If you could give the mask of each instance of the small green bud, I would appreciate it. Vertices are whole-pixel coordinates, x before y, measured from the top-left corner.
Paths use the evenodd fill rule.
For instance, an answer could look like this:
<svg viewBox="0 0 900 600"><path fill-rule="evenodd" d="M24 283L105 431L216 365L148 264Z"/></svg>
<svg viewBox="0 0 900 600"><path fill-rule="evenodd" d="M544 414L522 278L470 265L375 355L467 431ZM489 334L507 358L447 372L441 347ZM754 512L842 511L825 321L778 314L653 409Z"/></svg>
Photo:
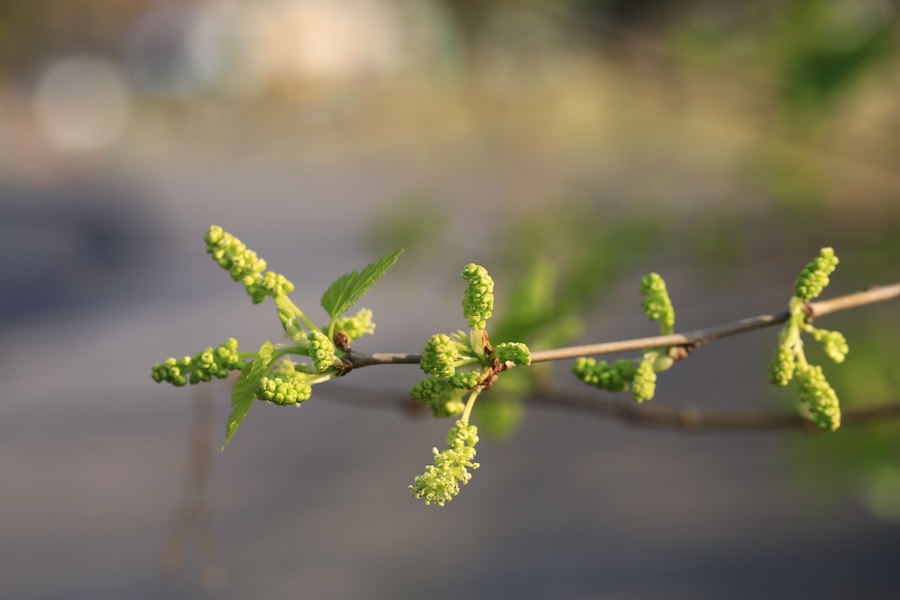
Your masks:
<svg viewBox="0 0 900 600"><path fill-rule="evenodd" d="M829 283L829 276L835 269L839 261L831 247L821 248L820 255L804 267L795 283L795 296L805 303L817 297Z"/></svg>
<svg viewBox="0 0 900 600"><path fill-rule="evenodd" d="M531 364L530 350L524 343L512 342L499 344L495 349L495 353L498 359L502 362L510 361L520 366L527 366Z"/></svg>
<svg viewBox="0 0 900 600"><path fill-rule="evenodd" d="M650 273L641 279L639 291L644 297L642 301L642 307L650 320L659 321L661 333L667 335L673 333L675 317L674 309L668 294L665 282L661 276L655 273Z"/></svg>
<svg viewBox="0 0 900 600"><path fill-rule="evenodd" d="M423 350L420 366L424 372L439 377L449 377L453 375L455 371L454 364L458 358L458 350L457 345L447 334L433 334L426 343Z"/></svg>
<svg viewBox="0 0 900 600"><path fill-rule="evenodd" d="M658 372L662 372L667 370L673 366L675 362L673 358L665 354L661 354L656 357L653 366L654 371Z"/></svg>
<svg viewBox="0 0 900 600"><path fill-rule="evenodd" d="M466 280L468 284L462 304L464 311L464 318L469 319L468 326L483 330L486 325L486 320L491 317L494 304L494 297L493 293L494 283L488 272L484 267L470 263L462 270L461 277Z"/></svg>
<svg viewBox="0 0 900 600"><path fill-rule="evenodd" d="M313 365L318 371L323 372L332 366L335 355L335 349L333 344L323 332L316 330L311 330L307 337L310 344L309 355L313 360Z"/></svg>
<svg viewBox="0 0 900 600"><path fill-rule="evenodd" d="M372 320L373 312L368 309L362 308L354 316L346 316L340 317L335 320L335 330L345 333L351 342L356 340L367 334L373 334L376 326Z"/></svg>
<svg viewBox="0 0 900 600"><path fill-rule="evenodd" d="M645 356L634 373L632 387L632 393L635 400L639 403L652 399L655 393L656 379L656 374L653 368L653 360Z"/></svg>
<svg viewBox="0 0 900 600"><path fill-rule="evenodd" d="M813 329L811 333L817 342L823 343L825 353L835 362L839 363L843 362L849 350L846 340L842 333L837 331L831 331L820 329Z"/></svg>
<svg viewBox="0 0 900 600"><path fill-rule="evenodd" d="M836 394L827 381L820 366L811 365L807 369L798 370L797 376L800 387L800 395L801 401L806 402L809 408L809 420L820 428L832 431L836 430L840 427L841 415L839 401Z"/></svg>
<svg viewBox="0 0 900 600"><path fill-rule="evenodd" d="M795 353L786 345L782 344L777 349L769 366L769 381L774 385L785 388L792 379L795 371Z"/></svg>
<svg viewBox="0 0 900 600"><path fill-rule="evenodd" d="M478 443L477 428L473 425L468 425L458 420L447 436L447 449L441 452L433 448L434 464L426 467L424 474L415 477L414 484L409 486L411 497L422 498L427 505L435 504L442 506L459 493L460 483L464 485L470 481L471 475L467 469L478 469L480 465L473 460L476 453L474 446Z"/></svg>

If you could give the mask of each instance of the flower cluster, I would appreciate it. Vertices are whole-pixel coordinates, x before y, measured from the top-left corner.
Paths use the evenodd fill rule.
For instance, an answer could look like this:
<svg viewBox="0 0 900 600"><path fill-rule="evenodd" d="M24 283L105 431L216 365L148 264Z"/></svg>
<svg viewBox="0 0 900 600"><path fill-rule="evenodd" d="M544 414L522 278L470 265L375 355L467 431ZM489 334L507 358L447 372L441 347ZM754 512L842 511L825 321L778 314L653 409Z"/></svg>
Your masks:
<svg viewBox="0 0 900 600"><path fill-rule="evenodd" d="M495 356L502 362L512 362L517 365L522 366L529 366L531 362L530 350L525 344L516 342L509 342L498 345L495 349Z"/></svg>
<svg viewBox="0 0 900 600"><path fill-rule="evenodd" d="M230 371L242 369L246 363L238 353L238 340L232 338L215 348L209 347L191 357L187 356L180 359L170 358L163 362L154 365L152 371L152 378L157 382L167 382L179 387L188 383L193 384L210 381L212 377L225 378Z"/></svg>
<svg viewBox="0 0 900 600"><path fill-rule="evenodd" d="M630 390L635 400L639 403L652 399L655 394L657 376L655 372L668 368L671 364L671 360L659 359L656 352L648 352L638 362L636 367L633 361L626 359L620 359L611 364L602 360L598 362L594 358L584 357L577 358L573 366L573 372L578 379L589 385L612 392L622 392Z"/></svg>
<svg viewBox="0 0 900 600"><path fill-rule="evenodd" d="M573 371L577 378L589 385L609 391L616 392L627 391L635 377L636 369L632 361L627 359L620 359L611 364L603 360L599 361L588 357L582 357L575 360Z"/></svg>
<svg viewBox="0 0 900 600"><path fill-rule="evenodd" d="M272 402L279 405L289 405L299 403L309 399L311 395L311 386L301 381L294 379L287 379L276 376L270 377L265 375L260 381L255 390L255 395L259 400Z"/></svg>
<svg viewBox="0 0 900 600"><path fill-rule="evenodd" d="M849 350L849 347L844 336L841 332L818 329L810 327L808 330L816 341L822 343L825 352L834 362L839 363L843 362Z"/></svg>
<svg viewBox="0 0 900 600"><path fill-rule="evenodd" d="M635 400L639 403L652 399L655 393L656 379L656 373L654 369L654 361L650 356L645 356L641 361L634 373L632 384L632 394Z"/></svg>
<svg viewBox="0 0 900 600"><path fill-rule="evenodd" d="M512 362L517 365L528 366L531 362L530 351L525 344L513 342L500 344L492 352L486 342L484 328L493 308L493 281L484 267L470 264L463 270L462 275L469 282L463 302L465 316L475 328L468 335L462 331L449 335L441 333L432 335L424 345L420 366L424 372L432 376L417 383L409 392L411 399L428 404L436 417L459 416L464 408L462 400L463 391L475 389L486 377L496 358L503 363Z"/></svg>
<svg viewBox="0 0 900 600"><path fill-rule="evenodd" d="M334 326L335 331L343 332L351 342L361 338L365 335L374 333L376 324L372 321L373 313L370 309L361 308L354 316L345 316L335 319ZM327 330L327 327L322 328Z"/></svg>
<svg viewBox="0 0 900 600"><path fill-rule="evenodd" d="M276 297L294 291L294 285L282 275L270 271L266 271L267 263L237 238L220 227L212 225L204 236L207 251L221 267L228 271L234 281L240 281L245 287L253 302L258 304L264 300L266 296Z"/></svg>
<svg viewBox="0 0 900 600"><path fill-rule="evenodd" d="M414 484L409 486L412 497L424 499L425 503L443 506L460 492L460 483L466 485L472 477L467 469L477 469L480 465L474 461L476 451L474 447L478 441L477 428L459 419L449 432L447 438L447 449L439 452L437 448L433 448L434 464L427 466L424 473L415 477Z"/></svg>
<svg viewBox="0 0 900 600"><path fill-rule="evenodd" d="M659 322L661 334L666 335L673 333L675 317L674 309L668 294L665 282L661 276L655 273L650 273L641 279L639 291L643 295L642 306L649 319Z"/></svg>
<svg viewBox="0 0 900 600"><path fill-rule="evenodd" d="M278 362L270 374L261 378L254 390L255 397L261 401L270 402L280 405L289 405L302 403L311 397L311 384L316 382L319 377L296 370L297 365L289 359L285 358Z"/></svg>
<svg viewBox="0 0 900 600"><path fill-rule="evenodd" d="M311 330L308 335L309 347L309 355L313 360L313 365L318 371L323 372L332 367L335 356L335 347L327 335L318 330Z"/></svg>
<svg viewBox="0 0 900 600"><path fill-rule="evenodd" d="M469 319L468 326L484 330L487 321L492 315L494 300L493 290L494 282L484 267L471 263L462 270L461 277L466 280L468 284L462 304L464 311L464 318Z"/></svg>
<svg viewBox="0 0 900 600"><path fill-rule="evenodd" d="M818 257L804 267L795 284L795 294L789 304L790 316L780 335L778 347L769 366L769 379L772 384L782 387L786 386L795 376L798 380L800 400L808 406L808 419L823 429L834 431L840 426L840 408L837 396L828 383L820 366L808 364L800 334L805 332L811 335L815 341L822 343L826 354L837 363L843 362L849 349L843 333L814 328L807 320L803 308L804 303L818 296L829 282L829 276L839 262L831 248L822 248Z"/></svg>
<svg viewBox="0 0 900 600"><path fill-rule="evenodd" d="M799 393L801 401L807 404L809 411L809 420L816 425L823 429L834 431L840 427L841 417L839 402L836 394L826 379L820 366L812 365L798 371L797 375L799 386Z"/></svg>
<svg viewBox="0 0 900 600"><path fill-rule="evenodd" d="M462 401L465 390L450 383L460 375L455 375L452 379L443 379L430 377L417 382L409 392L409 396L418 402L427 404L435 417L442 418L461 415L466 407Z"/></svg>
<svg viewBox="0 0 900 600"><path fill-rule="evenodd" d="M829 276L835 269L839 261L832 248L827 247L820 250L820 255L804 267L795 283L795 296L804 302L808 302L818 296L829 283Z"/></svg>
<svg viewBox="0 0 900 600"><path fill-rule="evenodd" d="M459 356L459 351L455 342L447 334L439 333L431 336L424 346L420 366L423 371L436 377L446 378L452 376L455 371L455 364Z"/></svg>
<svg viewBox="0 0 900 600"><path fill-rule="evenodd" d="M796 365L795 355L795 351L787 345L779 345L779 346L769 366L769 380L772 384L780 387L784 387L788 385L793 377Z"/></svg>

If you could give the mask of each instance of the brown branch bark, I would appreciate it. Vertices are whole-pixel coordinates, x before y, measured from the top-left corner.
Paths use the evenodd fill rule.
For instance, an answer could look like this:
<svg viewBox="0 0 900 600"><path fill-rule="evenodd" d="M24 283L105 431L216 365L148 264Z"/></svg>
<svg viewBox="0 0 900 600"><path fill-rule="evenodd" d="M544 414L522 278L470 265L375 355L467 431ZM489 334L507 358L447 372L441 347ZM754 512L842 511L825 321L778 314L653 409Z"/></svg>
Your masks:
<svg viewBox="0 0 900 600"><path fill-rule="evenodd" d="M534 406L572 409L590 412L600 417L619 419L633 425L687 431L714 431L800 429L811 433L821 431L800 414L769 411L705 411L692 407L668 408L657 405L639 405L629 401L620 401L597 395L558 390L537 393L527 399ZM877 423L900 418L900 403L887 403L865 407L842 409L841 428Z"/></svg>
<svg viewBox="0 0 900 600"><path fill-rule="evenodd" d="M722 338L784 323L790 316L788 311L757 316L717 326L689 331L684 333L553 349L533 352L531 356L533 363L664 347L677 346L696 347ZM811 319L846 310L893 299L900 298L900 282L826 300L807 304L806 309ZM355 368L379 364L418 364L422 354L370 354L351 352L348 356L349 363Z"/></svg>
<svg viewBox="0 0 900 600"><path fill-rule="evenodd" d="M619 420L631 425L659 429L672 429L685 432L799 430L815 433L821 431L798 413L771 411L707 411L692 407L667 408L656 403L639 405L630 400L613 399L609 394L553 389L548 389L535 392L524 399L529 405L539 408L564 409L588 412L598 417ZM379 391L336 384L331 386L322 386L322 392L339 402L362 408L399 409L409 414L425 416L428 412L425 406L409 398L405 392ZM900 419L900 402L842 409L842 427L867 425Z"/></svg>

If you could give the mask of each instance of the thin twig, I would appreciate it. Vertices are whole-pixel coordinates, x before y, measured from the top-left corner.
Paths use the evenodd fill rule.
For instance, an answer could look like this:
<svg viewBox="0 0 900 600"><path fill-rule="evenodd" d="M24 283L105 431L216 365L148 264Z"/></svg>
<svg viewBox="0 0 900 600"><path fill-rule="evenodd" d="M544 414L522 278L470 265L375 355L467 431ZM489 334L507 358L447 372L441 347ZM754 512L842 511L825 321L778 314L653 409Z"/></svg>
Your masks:
<svg viewBox="0 0 900 600"><path fill-rule="evenodd" d="M757 316L717 326L689 331L684 333L546 350L531 352L531 359L533 363L664 347L681 346L696 347L722 338L784 323L790 316L788 310L780 313ZM900 297L900 282L822 301L806 304L806 310L811 319L841 311ZM421 360L421 354L368 354L352 352L348 357L354 368L379 364L418 364Z"/></svg>
<svg viewBox="0 0 900 600"><path fill-rule="evenodd" d="M527 401L536 406L573 409L588 411L600 417L619 419L633 425L687 431L755 430L798 429L814 432L821 431L800 414L769 411L704 411L694 407L668 408L657 405L638 405L633 402L615 400L597 395L558 390L548 390L529 397ZM900 403L886 403L867 407L842 409L841 427L879 423L887 420L900 418Z"/></svg>
<svg viewBox="0 0 900 600"><path fill-rule="evenodd" d="M599 417L620 420L632 425L662 429L672 429L691 432L734 430L757 431L790 429L803 430L812 433L820 430L799 414L773 411L707 411L692 407L665 408L656 403L639 405L630 400L618 400L607 394L545 388L525 397L524 401L533 407L577 410L589 412ZM404 392L374 390L336 384L332 386L323 386L323 391L339 402L356 407L380 409L400 409L413 416L425 415L424 406L410 399ZM842 427L877 424L900 418L900 402L842 409Z"/></svg>

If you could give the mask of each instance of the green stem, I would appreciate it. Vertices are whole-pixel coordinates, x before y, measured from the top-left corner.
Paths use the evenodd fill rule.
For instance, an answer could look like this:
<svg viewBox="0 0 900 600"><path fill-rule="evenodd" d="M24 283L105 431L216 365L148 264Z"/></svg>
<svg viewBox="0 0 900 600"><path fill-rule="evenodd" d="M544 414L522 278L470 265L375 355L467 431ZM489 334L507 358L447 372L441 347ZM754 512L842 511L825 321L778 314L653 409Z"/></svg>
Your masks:
<svg viewBox="0 0 900 600"><path fill-rule="evenodd" d="M478 358L474 357L470 357L468 358L460 359L454 362L454 368L458 368L474 364L478 364L482 362Z"/></svg>
<svg viewBox="0 0 900 600"><path fill-rule="evenodd" d="M308 318L286 295L276 300L276 304L282 304L290 309L291 312L298 318L311 330L321 331L319 327Z"/></svg>
<svg viewBox="0 0 900 600"><path fill-rule="evenodd" d="M481 392L478 390L474 390L468 399L463 413L461 417L461 421L466 425L468 425L468 421L473 407L476 399Z"/></svg>

